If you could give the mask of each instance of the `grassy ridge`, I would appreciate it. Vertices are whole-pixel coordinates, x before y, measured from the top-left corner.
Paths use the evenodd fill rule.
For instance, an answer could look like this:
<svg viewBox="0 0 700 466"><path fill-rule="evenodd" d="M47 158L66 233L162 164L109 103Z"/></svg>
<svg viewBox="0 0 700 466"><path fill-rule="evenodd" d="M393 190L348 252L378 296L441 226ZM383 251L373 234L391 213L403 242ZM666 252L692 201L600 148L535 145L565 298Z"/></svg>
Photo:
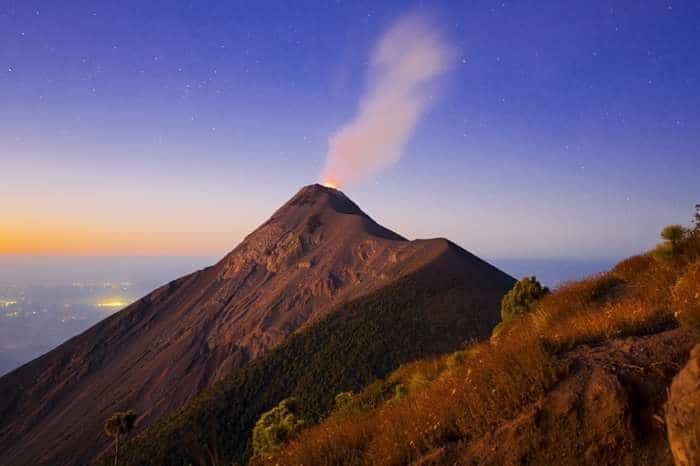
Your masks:
<svg viewBox="0 0 700 466"><path fill-rule="evenodd" d="M447 445L469 445L521 414L525 408L540 400L573 370L567 364L566 353L583 344L600 344L615 338L653 334L680 325L693 329L700 325L700 228L696 228L668 254L660 256L655 252L626 259L609 272L562 286L540 301L532 314L509 323L503 331L489 341L470 346L466 351L412 363L391 374L386 380L372 384L346 402L343 407L318 425L309 427L276 456L258 460L260 464L320 466L333 465L394 465L409 464ZM579 448L576 432L571 432L557 448L575 458Z"/></svg>
<svg viewBox="0 0 700 466"><path fill-rule="evenodd" d="M498 319L498 300L513 283L506 277L493 287L500 289L480 296L467 288L470 283L439 259L415 273L369 296L347 304L304 331L297 334L275 350L232 374L197 396L183 408L155 424L139 436L128 442L120 453L120 464L146 465L167 464L175 465L196 464L245 464L250 456L251 431L259 416L285 398L293 396L297 399L301 417L309 424L317 423L332 408L335 395L339 392L358 389L396 369L401 363L429 355L454 350L468 339L487 336ZM102 464L110 464L112 457L102 457Z"/></svg>

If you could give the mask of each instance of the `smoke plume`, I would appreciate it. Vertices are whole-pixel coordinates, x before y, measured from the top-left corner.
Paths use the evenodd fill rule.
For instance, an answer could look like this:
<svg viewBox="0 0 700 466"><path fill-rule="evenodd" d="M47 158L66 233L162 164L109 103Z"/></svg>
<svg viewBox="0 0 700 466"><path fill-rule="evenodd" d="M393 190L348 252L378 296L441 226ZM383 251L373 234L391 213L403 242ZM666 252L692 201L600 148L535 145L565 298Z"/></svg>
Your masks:
<svg viewBox="0 0 700 466"><path fill-rule="evenodd" d="M380 170L397 162L401 157L405 144L430 100L431 83L449 68L452 56L451 49L435 26L425 18L412 14L401 18L385 32L372 52L368 70L368 85L360 100L357 115L330 138L327 159L322 178L323 183L332 186L339 186L365 179Z"/></svg>

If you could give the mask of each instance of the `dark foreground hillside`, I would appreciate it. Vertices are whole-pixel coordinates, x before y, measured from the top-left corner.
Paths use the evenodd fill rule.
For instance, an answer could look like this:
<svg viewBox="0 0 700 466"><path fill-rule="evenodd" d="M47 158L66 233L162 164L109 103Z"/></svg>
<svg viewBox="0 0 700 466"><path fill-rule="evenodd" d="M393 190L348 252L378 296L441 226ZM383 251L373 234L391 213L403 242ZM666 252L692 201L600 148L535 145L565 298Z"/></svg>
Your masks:
<svg viewBox="0 0 700 466"><path fill-rule="evenodd" d="M182 409L162 420L128 443L120 453L120 464L245 464L251 453L251 430L261 414L289 396L297 398L301 416L310 423L317 422L328 413L338 392L358 389L395 369L402 363L421 357L453 350L469 340L486 337L497 321L497 310L500 298L513 283L512 279L482 263L479 278L474 275L474 257L447 241L443 241L440 255L421 269L366 297L341 306L314 325L295 335L272 352L228 376L195 398ZM110 455L102 459L104 464L113 464Z"/></svg>
<svg viewBox="0 0 700 466"><path fill-rule="evenodd" d="M530 312L505 324L495 337L457 352L405 365L382 381L338 398L343 401L322 423L307 427L279 451L259 455L252 461L257 464L321 466L328 465L504 465L525 464L548 465L674 465L691 465L700 462L697 439L700 434L700 404L700 372L696 357L678 377L697 341L700 318L700 217L696 229L663 235L668 239L652 252L625 260L606 273L560 287L537 302Z"/></svg>

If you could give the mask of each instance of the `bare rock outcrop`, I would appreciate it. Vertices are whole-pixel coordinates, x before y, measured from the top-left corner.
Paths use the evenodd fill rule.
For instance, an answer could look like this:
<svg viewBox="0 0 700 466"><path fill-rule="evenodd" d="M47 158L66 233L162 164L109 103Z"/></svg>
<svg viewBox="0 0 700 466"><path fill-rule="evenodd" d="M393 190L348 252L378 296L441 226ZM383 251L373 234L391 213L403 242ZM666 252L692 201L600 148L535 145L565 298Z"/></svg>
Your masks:
<svg viewBox="0 0 700 466"><path fill-rule="evenodd" d="M700 465L700 343L693 348L688 362L674 379L671 385L668 402L666 408L666 419L669 443L676 466L695 466Z"/></svg>

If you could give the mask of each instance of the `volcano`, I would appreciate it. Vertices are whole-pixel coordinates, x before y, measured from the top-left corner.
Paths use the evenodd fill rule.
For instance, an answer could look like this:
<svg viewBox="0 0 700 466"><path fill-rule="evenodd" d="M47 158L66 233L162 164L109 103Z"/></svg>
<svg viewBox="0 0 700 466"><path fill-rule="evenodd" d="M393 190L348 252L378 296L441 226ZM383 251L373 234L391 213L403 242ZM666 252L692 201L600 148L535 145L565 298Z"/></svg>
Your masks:
<svg viewBox="0 0 700 466"><path fill-rule="evenodd" d="M408 240L376 223L339 190L314 184L303 188L218 263L168 283L48 353L0 378L0 464L83 464L91 462L106 449L109 440L102 433L102 423L113 411L131 409L139 413L138 429L144 429L223 377L279 346L293 334L302 332L330 313L341 312L344 304L378 293L402 278L433 267L428 280L446 285L460 284L460 299L470 304L457 315L444 314L470 323L462 338L484 338L498 319L498 305L503 294L512 286L514 279L445 239Z"/></svg>

